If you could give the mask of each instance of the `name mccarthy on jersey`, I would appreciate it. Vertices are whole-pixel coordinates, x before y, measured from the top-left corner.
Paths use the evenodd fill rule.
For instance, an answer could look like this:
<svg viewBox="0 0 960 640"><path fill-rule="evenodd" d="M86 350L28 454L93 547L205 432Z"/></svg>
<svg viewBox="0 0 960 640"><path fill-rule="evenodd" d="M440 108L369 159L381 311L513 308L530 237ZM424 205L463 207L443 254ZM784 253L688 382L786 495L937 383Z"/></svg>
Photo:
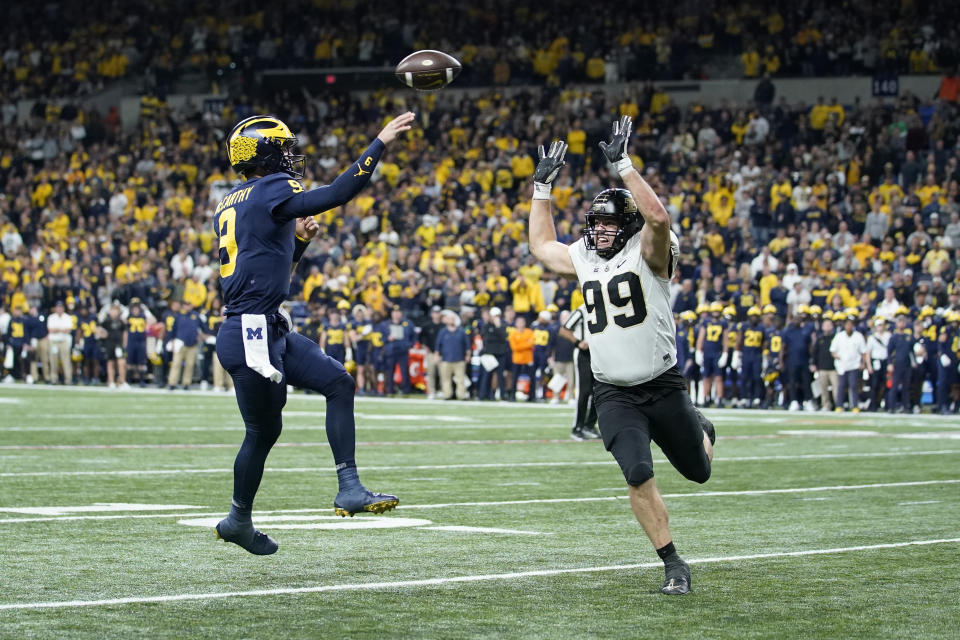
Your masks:
<svg viewBox="0 0 960 640"><path fill-rule="evenodd" d="M652 380L677 363L676 330L670 303L669 279L655 275L642 256L640 235L636 234L628 240L623 249L610 259L601 258L595 251L587 249L582 239L568 247L583 292L591 356L591 367L596 378L605 383L622 386L632 386Z"/></svg>

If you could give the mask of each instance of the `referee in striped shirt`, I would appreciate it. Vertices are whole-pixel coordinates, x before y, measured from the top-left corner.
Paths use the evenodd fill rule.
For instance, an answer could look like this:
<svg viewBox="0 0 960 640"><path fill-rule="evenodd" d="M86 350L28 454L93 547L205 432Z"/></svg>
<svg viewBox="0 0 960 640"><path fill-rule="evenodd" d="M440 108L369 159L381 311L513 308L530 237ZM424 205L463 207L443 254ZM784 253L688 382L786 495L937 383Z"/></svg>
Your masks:
<svg viewBox="0 0 960 640"><path fill-rule="evenodd" d="M576 389L577 408L571 436L574 440L580 441L600 438L600 434L596 431L597 413L592 395L594 380L591 368L589 346L586 340L587 333L586 326L585 306L581 305L571 313L567 320L559 330L559 335L569 341L574 343L574 379L573 383Z"/></svg>

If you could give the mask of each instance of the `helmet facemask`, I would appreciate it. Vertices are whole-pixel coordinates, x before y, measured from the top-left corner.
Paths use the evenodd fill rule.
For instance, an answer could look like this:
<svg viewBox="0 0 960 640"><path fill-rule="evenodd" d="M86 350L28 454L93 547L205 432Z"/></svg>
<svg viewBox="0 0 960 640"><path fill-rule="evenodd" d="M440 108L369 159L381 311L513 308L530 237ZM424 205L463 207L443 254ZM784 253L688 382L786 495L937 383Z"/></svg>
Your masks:
<svg viewBox="0 0 960 640"><path fill-rule="evenodd" d="M629 191L622 189L608 189L597 195L586 215L586 225L582 232L586 248L597 252L600 257L606 259L611 258L621 251L628 240L642 228L643 220ZM602 221L609 221L617 225L616 231L597 228ZM610 238L610 243L608 247L599 248L597 240L601 237Z"/></svg>

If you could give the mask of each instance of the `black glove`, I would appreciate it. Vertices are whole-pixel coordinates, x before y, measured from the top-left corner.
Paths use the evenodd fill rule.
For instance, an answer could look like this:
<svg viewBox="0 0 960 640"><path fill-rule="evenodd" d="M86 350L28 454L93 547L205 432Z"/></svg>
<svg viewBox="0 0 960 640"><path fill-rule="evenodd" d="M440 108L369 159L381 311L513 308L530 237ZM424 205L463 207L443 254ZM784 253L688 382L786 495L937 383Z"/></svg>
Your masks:
<svg viewBox="0 0 960 640"><path fill-rule="evenodd" d="M557 175L565 163L563 159L568 146L565 142L555 140L550 145L549 152L545 153L544 147L541 145L538 149L538 153L539 161L534 173L534 181L539 184L550 185Z"/></svg>
<svg viewBox="0 0 960 640"><path fill-rule="evenodd" d="M599 145L608 162L615 165L620 173L632 167L627 152L627 147L632 129L632 120L630 116L625 115L617 122L613 122L611 142L607 143L601 141Z"/></svg>

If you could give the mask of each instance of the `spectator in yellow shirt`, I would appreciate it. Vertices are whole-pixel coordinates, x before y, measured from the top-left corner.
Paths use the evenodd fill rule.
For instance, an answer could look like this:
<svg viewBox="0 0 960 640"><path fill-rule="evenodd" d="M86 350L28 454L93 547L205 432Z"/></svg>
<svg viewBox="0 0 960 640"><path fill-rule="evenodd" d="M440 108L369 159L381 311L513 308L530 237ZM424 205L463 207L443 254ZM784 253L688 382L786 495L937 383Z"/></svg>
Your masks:
<svg viewBox="0 0 960 640"><path fill-rule="evenodd" d="M749 78L755 78L759 76L760 60L760 56L755 47L751 46L748 50L742 53L740 58L743 70L744 77Z"/></svg>
<svg viewBox="0 0 960 640"><path fill-rule="evenodd" d="M513 298L512 306L518 315L531 319L545 308L541 290L538 283L532 282L522 276L518 276L511 285L510 288Z"/></svg>

